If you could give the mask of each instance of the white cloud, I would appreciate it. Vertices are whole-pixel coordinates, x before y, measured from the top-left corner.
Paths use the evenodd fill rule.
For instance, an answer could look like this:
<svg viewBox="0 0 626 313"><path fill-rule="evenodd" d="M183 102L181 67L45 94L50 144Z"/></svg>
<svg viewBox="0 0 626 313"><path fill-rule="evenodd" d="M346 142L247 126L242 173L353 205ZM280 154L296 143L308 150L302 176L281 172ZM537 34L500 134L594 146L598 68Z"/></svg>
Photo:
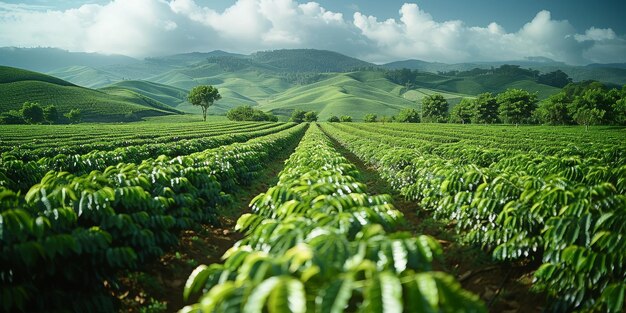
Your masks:
<svg viewBox="0 0 626 313"><path fill-rule="evenodd" d="M612 29L604 29L592 27L590 29L586 30L585 34L578 34L574 36L576 40L581 41L595 41L612 40L616 39L616 35Z"/></svg>
<svg viewBox="0 0 626 313"><path fill-rule="evenodd" d="M606 62L626 62L626 41L610 28L590 28L580 35L567 20L553 20L549 11L541 11L519 30L508 32L495 22L485 26L470 26L459 20L438 21L415 4L404 4L399 11L399 18L382 20L356 11L350 20L340 13L329 11L316 2L301 3L296 0L238 0L222 12L201 6L194 0L113 0L100 5L93 4L67 10L55 10L39 5L11 4L0 2L0 46L48 46L80 51L126 54L137 57L219 49L247 53L259 50L287 48L313 48L333 50L376 62L383 62L410 58L446 62L486 61L519 59L531 56L544 56L571 63Z"/></svg>
<svg viewBox="0 0 626 313"><path fill-rule="evenodd" d="M508 33L499 25L494 22L485 27L469 27L459 20L438 22L415 4L404 4L399 11L400 20L390 19L380 22L373 16L365 16L358 12L354 14L354 25L378 48L369 58L381 60L409 58L451 62L506 60L519 59L532 56L543 56L575 64L588 62L594 60L592 51L596 51L600 45L605 47L603 51L614 49L623 45L611 29L590 28L584 35L576 34L574 27L566 20L553 20L549 11L541 11L529 22L516 32ZM613 61L626 61L626 55L612 54ZM612 45L610 49L604 41L611 41Z"/></svg>

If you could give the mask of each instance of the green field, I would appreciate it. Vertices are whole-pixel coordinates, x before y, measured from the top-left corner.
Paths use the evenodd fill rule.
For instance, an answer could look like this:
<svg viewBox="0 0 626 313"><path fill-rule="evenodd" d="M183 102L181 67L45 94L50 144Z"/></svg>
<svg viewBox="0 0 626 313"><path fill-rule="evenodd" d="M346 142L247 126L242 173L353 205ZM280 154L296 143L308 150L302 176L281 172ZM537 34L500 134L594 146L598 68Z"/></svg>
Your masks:
<svg viewBox="0 0 626 313"><path fill-rule="evenodd" d="M453 107L464 97L473 97L483 92L500 93L509 88L521 88L537 94L540 100L558 92L558 88L537 83L534 77L523 75L473 75L460 77L419 71L414 84L408 89L389 80L382 67L330 51L307 49L261 51L248 56L217 51L206 53L193 53L147 59L130 64L101 66L97 68L84 66L66 67L48 73L81 86L120 93L119 89L127 89L185 112L198 114L200 110L189 105L182 95L195 86L205 84L212 85L219 89L222 99L209 109L209 114L223 115L232 108L243 105L258 106L260 110L270 111L281 116L281 120L286 120L293 110L317 111L322 121L333 115L349 115L360 121L365 114L372 113L382 117L396 115L401 108L411 107L419 109L421 99L425 94L442 93Z"/></svg>
<svg viewBox="0 0 626 313"><path fill-rule="evenodd" d="M138 118L150 116L180 114L178 110L155 100L129 90L100 91L77 86L70 83L51 76L9 67L0 67L0 111L19 110L25 102L37 102L42 105L55 105L61 114L66 113L75 108L81 109L84 121L96 121L111 122L127 120L132 115Z"/></svg>
<svg viewBox="0 0 626 313"><path fill-rule="evenodd" d="M626 127L576 127L379 123L305 123L229 122L218 116L202 123L195 114L124 124L32 125L5 125L0 128L0 232L2 245L0 287L4 311L70 310L109 312L128 309L115 290L102 288L104 282L130 279L134 288L146 288L148 282L131 278L173 269L154 260L177 258L194 273L174 271L175 279L188 282L149 296L172 311L185 304L199 308L211 302L219 308L279 310L286 301L300 303L302 310L323 311L321 307L351 308L398 307L410 312L437 309L486 312L486 302L498 311L524 299L534 299L525 308L532 312L562 308L572 311L620 312L624 304L610 302L623 286L623 263L626 193ZM236 223L224 227L223 213L239 217L235 227L244 237L221 236L205 231L203 241L221 240L223 248L203 250L209 257L206 266L193 262L194 246L181 245L193 229L223 227L229 234ZM510 277L501 282L501 288L515 288L516 293L498 299L480 291L503 279L491 271L508 271ZM344 74L338 82L349 85L364 79L353 74ZM251 210L232 205L235 198L249 197ZM375 84L380 92L398 92L382 79ZM442 295L423 303L414 298L434 292ZM397 291L382 298L387 287ZM145 302L129 301L135 306L145 306ZM250 187L265 180L264 188ZM467 271L473 275L472 281L464 279ZM221 262L218 258L231 246ZM330 88L322 81L319 88Z"/></svg>
<svg viewBox="0 0 626 313"><path fill-rule="evenodd" d="M336 75L330 78L304 86L295 87L274 96L259 105L259 109L280 114L288 115L292 110L299 109L307 111L313 110L319 113L320 120L324 120L333 115L339 116L346 115L352 116L355 120L361 120L365 114L372 113L382 116L391 116L396 114L403 108L417 107L416 102L408 100L400 94L402 87L387 80L381 72L355 72Z"/></svg>
<svg viewBox="0 0 626 313"><path fill-rule="evenodd" d="M118 56L76 55L93 61L68 67L70 52L56 51L60 67L45 74L6 66L0 66L0 114L20 109L25 101L56 106L62 114L78 107L83 113L82 123L46 125L0 125L0 312L452 312L624 312L626 281L626 127L594 124L623 125L623 92L568 85L563 91L576 94L549 108L508 110L512 103L533 105L562 90L537 82L547 76L514 66L478 70L471 64L444 64L412 60L379 66L330 51L299 49L266 51L245 55L224 52L190 53L137 60ZM512 88L528 90L478 102L465 112L458 106L451 120L474 124L377 122L361 123L367 113L389 118L407 107L420 112L422 120L436 120L421 103L427 96L442 95L451 110L464 99L488 92L496 95ZM209 108L208 120L203 122L199 107L187 103L188 91L199 85L214 85L223 97ZM230 122L224 114L241 104L278 115L280 122ZM616 80L624 74L617 69L567 67L582 77L590 75ZM294 110L317 112L318 122L305 123L287 122ZM330 116L351 116L355 122L325 122ZM529 126L538 123L575 123L581 126ZM399 66L418 67L421 71L389 71ZM18 50L0 50L1 54L23 53ZM488 124L500 119L514 125ZM568 121L547 119L555 114Z"/></svg>

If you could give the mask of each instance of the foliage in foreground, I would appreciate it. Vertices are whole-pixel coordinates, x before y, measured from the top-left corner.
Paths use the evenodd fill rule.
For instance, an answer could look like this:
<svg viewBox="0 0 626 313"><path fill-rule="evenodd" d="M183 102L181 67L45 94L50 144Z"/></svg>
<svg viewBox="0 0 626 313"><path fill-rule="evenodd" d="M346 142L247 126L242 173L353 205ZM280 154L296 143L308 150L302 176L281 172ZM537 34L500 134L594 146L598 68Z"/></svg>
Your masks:
<svg viewBox="0 0 626 313"><path fill-rule="evenodd" d="M134 269L144 262L162 255L164 248L177 242L178 230L192 227L198 223L215 221L217 205L229 200L228 193L247 183L273 155L272 151L282 149L298 140L306 126L301 125L273 134L248 141L175 158L163 156L136 164L121 163L106 169L79 176L64 172L50 172L27 192L24 198L4 187L0 187L0 287L1 310L11 312L25 312L67 310L75 312L114 312L114 303L107 289L116 290L116 273L126 269Z"/></svg>
<svg viewBox="0 0 626 313"><path fill-rule="evenodd" d="M393 208L388 195L369 195L366 187L355 178L358 174L354 166L333 149L328 138L313 124L281 173L278 184L251 201L253 214L246 214L239 219L237 226L246 236L224 255L225 263L198 267L188 279L185 289L185 298L206 289L198 303L184 308L181 312L242 312L339 312L350 311L373 312L484 312L484 307L477 297L463 290L453 277L439 272L432 272L431 260L441 254L441 248L433 238L423 235L415 237L406 232L393 232L402 220L402 214Z"/></svg>
<svg viewBox="0 0 626 313"><path fill-rule="evenodd" d="M491 250L495 259L505 261L525 259L539 260L544 264L535 272L535 287L546 291L552 298L551 308L556 311L591 311L622 312L626 287L626 245L623 239L626 235L626 156L617 144L602 151L597 147L573 147L562 153L575 155L543 155L537 152L519 152L503 150L486 150L479 145L486 145L489 139L477 140L478 147L464 143L437 149L420 139L413 141L382 134L358 131L353 127L334 124L323 125L331 135L362 159L373 163L394 188L409 199L418 200L422 208L434 211L435 217L456 220L456 225L471 241Z"/></svg>

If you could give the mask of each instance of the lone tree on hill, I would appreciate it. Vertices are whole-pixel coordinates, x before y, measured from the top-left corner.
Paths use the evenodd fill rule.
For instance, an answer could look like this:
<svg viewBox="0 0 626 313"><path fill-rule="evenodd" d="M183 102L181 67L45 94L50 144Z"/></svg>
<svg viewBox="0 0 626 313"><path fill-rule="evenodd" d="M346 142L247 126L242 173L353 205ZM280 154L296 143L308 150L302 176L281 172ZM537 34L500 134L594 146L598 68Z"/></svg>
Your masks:
<svg viewBox="0 0 626 313"><path fill-rule="evenodd" d="M208 108L216 101L221 99L218 89L212 86L206 85L201 85L195 87L190 91L187 99L192 105L201 107L203 115L203 120L206 121L206 117Z"/></svg>

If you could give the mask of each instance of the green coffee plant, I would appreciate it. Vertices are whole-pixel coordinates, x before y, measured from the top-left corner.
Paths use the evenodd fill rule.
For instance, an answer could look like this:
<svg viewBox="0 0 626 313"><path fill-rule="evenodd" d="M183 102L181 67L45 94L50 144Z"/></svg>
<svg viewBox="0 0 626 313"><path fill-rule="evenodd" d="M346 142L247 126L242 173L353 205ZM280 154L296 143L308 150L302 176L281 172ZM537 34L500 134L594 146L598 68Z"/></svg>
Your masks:
<svg viewBox="0 0 626 313"><path fill-rule="evenodd" d="M556 310L599 310L615 312L623 308L623 293L619 296L624 283L623 250L614 244L626 234L622 223L605 223L609 217L618 221L624 219L624 165L619 166L623 153L607 153L581 152L566 156L540 155L533 151L498 154L501 158L496 161L485 159L484 154L475 154L470 144L468 148L447 146L446 153L432 154L424 149L412 146L408 138L398 140L388 136L367 135L359 130L353 133L355 126L324 125L325 130L361 158L377 166L382 175L398 191L409 198L419 201L423 208L433 211L435 217L454 219L460 231L467 235L468 239L493 251L494 258L501 260L515 260L523 258L542 260L544 264L536 273L536 287L545 290L557 299L553 304ZM610 164L617 159L617 166Z"/></svg>
<svg viewBox="0 0 626 313"><path fill-rule="evenodd" d="M309 130L279 176L279 183L251 201L252 213L242 216L237 223L237 228L245 233L245 237L224 255L225 263L198 267L188 279L185 290L185 297L207 290L197 303L184 308L182 312L216 312L233 311L256 312L332 312L359 311L364 312L399 311L480 312L485 309L476 297L463 290L451 276L432 271L431 261L442 253L437 241L427 236L413 236L407 233L394 231L402 220L402 214L392 207L389 196L368 194L364 185L358 182L355 167L333 149L328 140L314 124Z"/></svg>
<svg viewBox="0 0 626 313"><path fill-rule="evenodd" d="M286 148L298 141L307 126L301 125L245 142L208 150L190 155L171 158L163 156L136 164L121 163L107 168L102 172L96 171L79 176L65 172L49 172L22 197L6 188L0 188L0 267L0 298L12 300L1 302L5 311L35 311L63 309L73 311L90 312L113 311L115 302L108 295L107 288L115 289L117 272L123 269L134 269L145 261L161 255L164 248L175 243L179 230L215 220L215 207L239 186L244 186L272 156L272 151Z"/></svg>

